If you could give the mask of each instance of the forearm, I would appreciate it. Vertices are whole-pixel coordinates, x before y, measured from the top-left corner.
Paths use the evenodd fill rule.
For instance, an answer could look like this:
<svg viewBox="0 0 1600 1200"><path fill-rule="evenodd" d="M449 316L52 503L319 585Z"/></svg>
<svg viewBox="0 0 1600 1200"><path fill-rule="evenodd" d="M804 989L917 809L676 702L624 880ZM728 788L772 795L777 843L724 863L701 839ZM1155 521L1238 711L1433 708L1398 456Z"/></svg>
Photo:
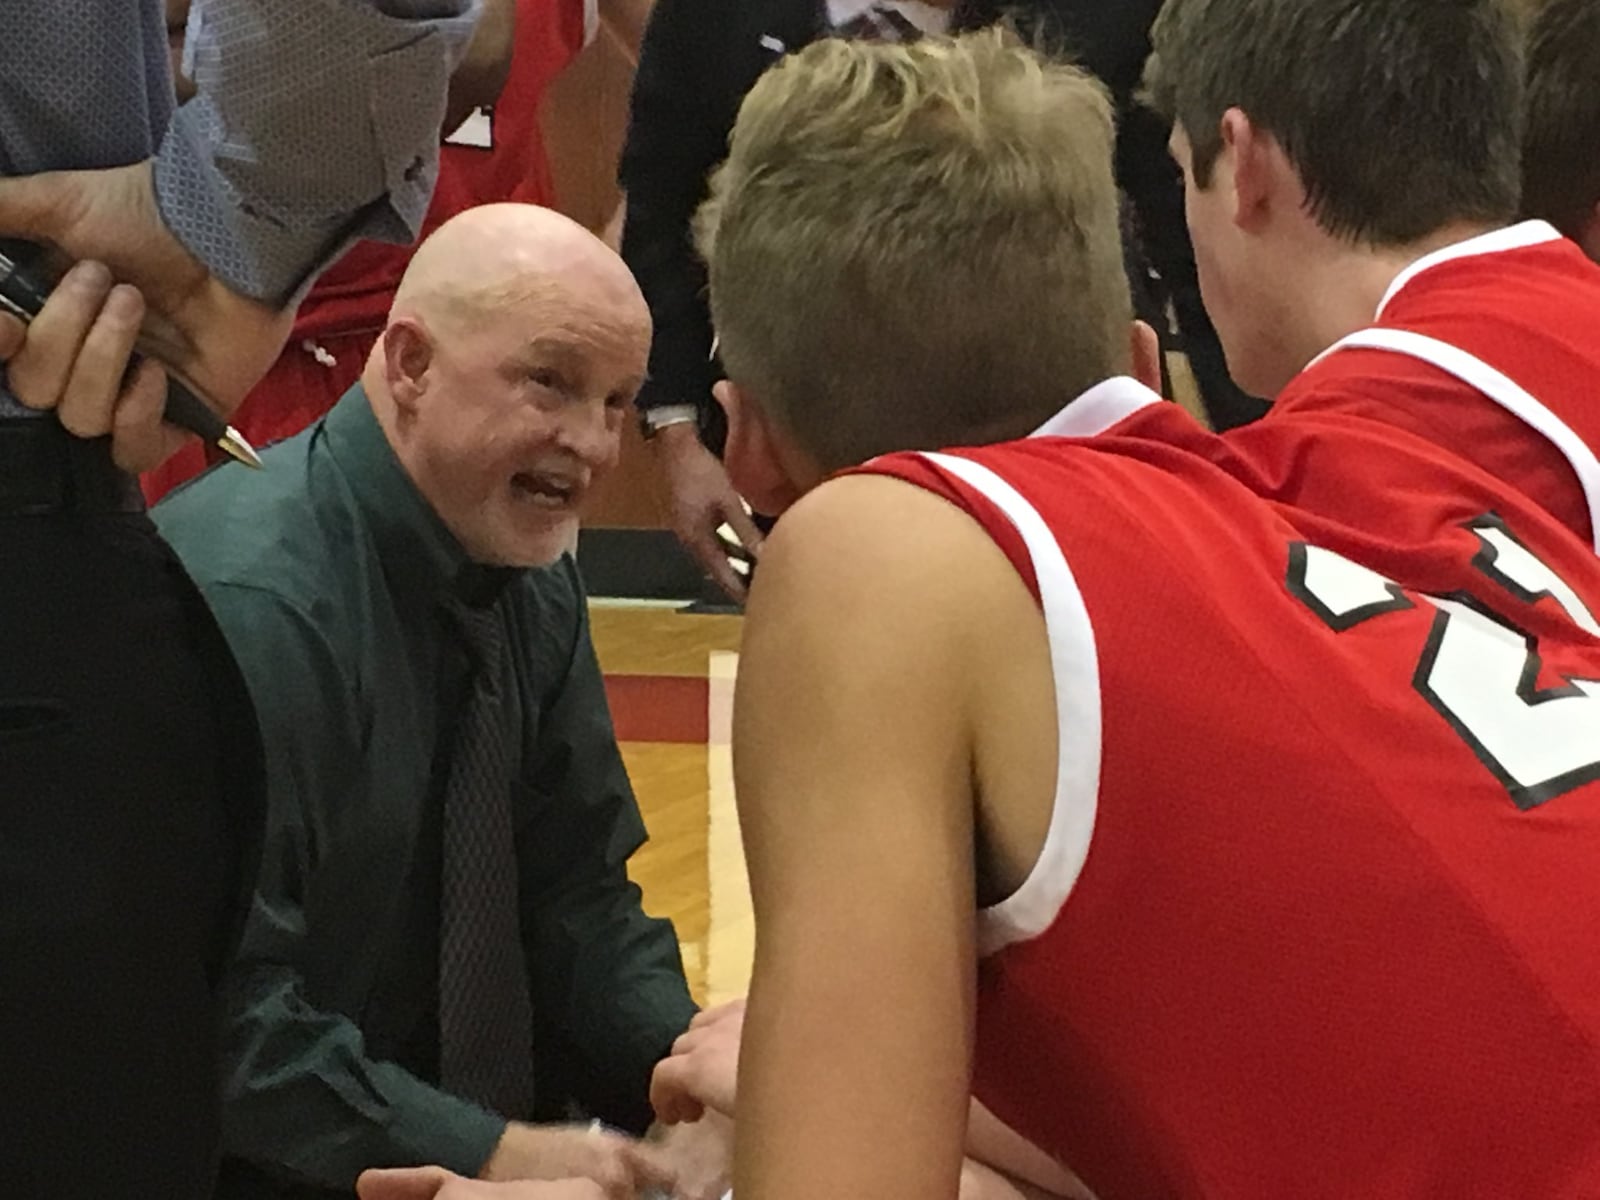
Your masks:
<svg viewBox="0 0 1600 1200"><path fill-rule="evenodd" d="M637 889L624 878L598 882L547 907L530 958L547 1005L560 1003L560 1028L549 1030L566 1048L567 1090L591 1112L618 1127L640 1133L652 1119L647 1092L652 1071L683 1032L696 1011L683 974L677 940L669 922L648 917L641 909Z"/></svg>
<svg viewBox="0 0 1600 1200"><path fill-rule="evenodd" d="M602 25L625 51L630 61L637 63L652 8L652 0L598 0L599 17Z"/></svg>
<svg viewBox="0 0 1600 1200"><path fill-rule="evenodd" d="M472 33L479 0L338 0L314 4L303 0L204 0L189 28L196 96L174 115L157 156L156 189L163 216L182 243L237 292L273 303L284 303L356 234L407 242L417 234L431 194L448 79ZM286 17L285 8L306 10Z"/></svg>
<svg viewBox="0 0 1600 1200"><path fill-rule="evenodd" d="M564 561L564 595L552 577L543 619L548 623L547 644L556 642L555 629L565 624L570 643L559 684L552 689L540 721L540 751L518 827L525 912L524 934L536 1013L548 1040L558 1040L577 1061L571 1090L603 1116L610 1108L631 1110L629 1125L641 1128L649 1122L648 1085L651 1070L694 1014L672 925L644 914L640 890L628 877L628 859L645 842L645 831L610 720L603 680L590 636L582 583L571 560Z"/></svg>
<svg viewBox="0 0 1600 1200"><path fill-rule="evenodd" d="M634 274L650 308L654 328L647 381L637 397L637 406L643 411L669 404L692 404L702 409L710 404L715 372L711 359L713 332L705 295L706 273L692 246L689 231L695 200L657 194L651 185L641 181L629 192L621 239L622 257Z"/></svg>
<svg viewBox="0 0 1600 1200"><path fill-rule="evenodd" d="M375 1166L436 1163L468 1176L477 1174L492 1155L507 1125L503 1119L427 1084L393 1063L372 1058L360 1030L345 1017L316 1010L304 1001L291 977L274 969L235 980L225 1051L225 1151L273 1174L327 1188L349 1190L361 1170Z"/></svg>
<svg viewBox="0 0 1600 1200"><path fill-rule="evenodd" d="M655 333L651 348L650 379L638 398L641 409L669 403L710 404L712 330L705 298L705 270L693 244L691 228L695 212L706 196L710 171L725 157L734 111L716 100L721 88L739 90L755 79L728 78L741 56L733 31L740 27L739 6L710 0L658 0L649 16L631 98L628 135L619 166L619 183L629 199L621 254L638 280L651 310Z"/></svg>
<svg viewBox="0 0 1600 1200"><path fill-rule="evenodd" d="M444 136L452 135L475 109L492 107L499 99L509 79L516 47L517 10L513 0L481 0L481 12L467 50L451 77L445 116L441 129Z"/></svg>

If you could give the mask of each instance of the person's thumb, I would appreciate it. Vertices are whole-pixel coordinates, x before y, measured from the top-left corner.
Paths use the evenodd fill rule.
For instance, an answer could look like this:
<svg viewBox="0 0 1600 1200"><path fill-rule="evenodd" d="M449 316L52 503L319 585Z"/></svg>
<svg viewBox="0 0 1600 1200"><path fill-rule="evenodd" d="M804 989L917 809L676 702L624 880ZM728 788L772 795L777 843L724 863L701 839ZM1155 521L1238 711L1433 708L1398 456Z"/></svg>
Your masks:
<svg viewBox="0 0 1600 1200"><path fill-rule="evenodd" d="M432 1200L442 1186L454 1177L450 1172L438 1167L374 1169L363 1172L357 1182L356 1193L360 1200Z"/></svg>

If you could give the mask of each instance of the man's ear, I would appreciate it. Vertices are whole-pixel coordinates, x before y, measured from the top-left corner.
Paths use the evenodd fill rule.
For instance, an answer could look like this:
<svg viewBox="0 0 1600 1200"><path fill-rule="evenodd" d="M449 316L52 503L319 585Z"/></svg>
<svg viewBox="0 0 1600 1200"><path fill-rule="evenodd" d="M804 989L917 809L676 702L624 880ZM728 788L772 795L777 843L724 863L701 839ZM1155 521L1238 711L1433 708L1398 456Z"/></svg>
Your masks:
<svg viewBox="0 0 1600 1200"><path fill-rule="evenodd" d="M427 375L434 353L433 343L426 329L412 318L398 318L391 322L383 334L383 352L385 383L401 414L413 415L427 387Z"/></svg>
<svg viewBox="0 0 1600 1200"><path fill-rule="evenodd" d="M1130 370L1132 377L1152 391L1160 393L1162 389L1162 352L1158 335L1152 326L1141 320L1135 320L1130 327Z"/></svg>
<svg viewBox="0 0 1600 1200"><path fill-rule="evenodd" d="M776 517L798 500L803 490L789 475L782 462L769 422L758 404L746 391L730 380L722 380L713 387L713 394L727 416L728 434L724 454L724 462L735 488L758 513Z"/></svg>

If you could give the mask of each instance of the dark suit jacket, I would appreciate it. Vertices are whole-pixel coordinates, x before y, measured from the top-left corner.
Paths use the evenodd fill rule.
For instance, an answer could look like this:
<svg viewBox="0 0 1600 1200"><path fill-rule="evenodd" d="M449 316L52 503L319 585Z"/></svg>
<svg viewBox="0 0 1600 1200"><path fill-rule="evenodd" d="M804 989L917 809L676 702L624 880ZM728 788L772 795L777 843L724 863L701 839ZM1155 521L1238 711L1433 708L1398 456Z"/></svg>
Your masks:
<svg viewBox="0 0 1600 1200"><path fill-rule="evenodd" d="M622 254L641 284L655 321L649 380L638 400L641 409L680 403L699 404L713 446L721 437L709 390L718 374L710 356L711 335L704 268L692 246L689 222L705 195L708 173L724 156L740 102L759 76L784 53L798 50L827 31L822 0L657 0L645 37L633 93L629 131L619 173L628 204ZM991 0L964 0L953 15L954 29L978 28L1008 15L1024 35L1075 58L1109 86L1120 110L1128 111L1149 49L1148 32L1161 0L1030 0L1010 5ZM1138 156L1163 155L1164 132L1143 123L1146 145Z"/></svg>

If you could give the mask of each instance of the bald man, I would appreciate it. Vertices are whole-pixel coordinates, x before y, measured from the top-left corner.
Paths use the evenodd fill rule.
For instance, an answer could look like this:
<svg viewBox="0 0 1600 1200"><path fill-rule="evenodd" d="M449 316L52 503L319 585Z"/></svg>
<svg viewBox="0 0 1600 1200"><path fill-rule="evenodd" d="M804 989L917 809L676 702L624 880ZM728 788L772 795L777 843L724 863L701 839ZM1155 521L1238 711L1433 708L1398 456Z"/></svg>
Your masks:
<svg viewBox="0 0 1600 1200"><path fill-rule="evenodd" d="M645 835L611 727L576 567L565 555L589 486L615 462L621 427L645 370L651 322L623 263L583 228L545 209L509 204L472 209L442 226L416 253L361 380L319 424L266 452L265 472L219 468L175 493L154 515L211 603L254 697L269 761L269 845L231 984L226 1044L224 1197L347 1197L365 1168L436 1162L470 1178L585 1179L619 1200L665 1182L669 1167L623 1134L571 1123L593 1117L616 1130L640 1131L649 1122L648 1079L693 1014L671 925L645 917L625 865Z"/></svg>

